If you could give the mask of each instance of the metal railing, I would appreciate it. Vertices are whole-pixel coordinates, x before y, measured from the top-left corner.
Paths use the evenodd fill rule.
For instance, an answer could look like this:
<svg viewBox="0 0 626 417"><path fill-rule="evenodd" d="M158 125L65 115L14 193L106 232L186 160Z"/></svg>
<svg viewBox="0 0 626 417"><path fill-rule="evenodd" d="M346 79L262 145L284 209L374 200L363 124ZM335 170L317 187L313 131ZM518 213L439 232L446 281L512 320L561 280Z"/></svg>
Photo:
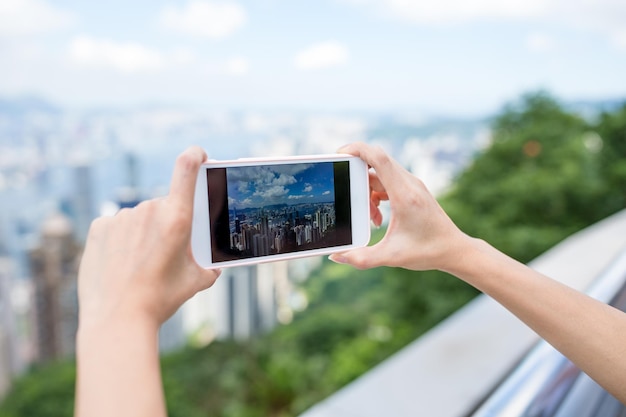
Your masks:
<svg viewBox="0 0 626 417"><path fill-rule="evenodd" d="M600 417L626 417L626 408L583 373L570 361L545 341L541 341L535 346L513 371L475 411L471 413L471 417ZM595 280L587 294L592 297L626 311L626 249L624 249L602 274Z"/></svg>

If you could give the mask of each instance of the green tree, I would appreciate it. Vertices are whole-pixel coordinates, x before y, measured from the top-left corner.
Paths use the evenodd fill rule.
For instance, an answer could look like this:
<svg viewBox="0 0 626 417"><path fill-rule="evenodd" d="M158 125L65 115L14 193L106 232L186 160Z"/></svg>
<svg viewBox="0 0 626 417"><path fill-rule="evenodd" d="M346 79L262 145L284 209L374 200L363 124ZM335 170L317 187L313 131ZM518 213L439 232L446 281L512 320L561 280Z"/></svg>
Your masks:
<svg viewBox="0 0 626 417"><path fill-rule="evenodd" d="M591 135L587 137L587 147L599 153L601 174L605 181L605 193L607 197L603 202L608 214L626 207L626 102L619 109L614 112L606 112L602 114L595 126L598 136Z"/></svg>
<svg viewBox="0 0 626 417"><path fill-rule="evenodd" d="M595 134L587 122L578 115L565 111L554 98L543 92L525 95L521 100L510 105L493 121L492 145L476 157L471 165L458 178L452 191L442 199L442 204L461 228L471 234L485 239L507 253L523 261L529 261L570 234L604 217L616 209L615 204L609 210L605 204L608 197L606 179L601 169L602 163L597 152L588 143Z"/></svg>
<svg viewBox="0 0 626 417"><path fill-rule="evenodd" d="M0 417L24 417L28 416L47 417L69 416L73 415L76 367L72 362L64 361L35 366L24 375L16 380L0 406Z"/></svg>

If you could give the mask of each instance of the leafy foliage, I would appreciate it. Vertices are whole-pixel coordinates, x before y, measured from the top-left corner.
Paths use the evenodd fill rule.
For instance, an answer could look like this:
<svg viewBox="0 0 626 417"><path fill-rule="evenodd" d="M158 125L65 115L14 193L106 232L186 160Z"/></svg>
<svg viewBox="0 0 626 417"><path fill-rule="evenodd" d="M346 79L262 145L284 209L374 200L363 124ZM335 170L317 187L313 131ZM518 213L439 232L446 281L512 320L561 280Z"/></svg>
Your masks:
<svg viewBox="0 0 626 417"><path fill-rule="evenodd" d="M626 206L626 102L619 110L612 113L603 113L595 126L595 128L600 137L589 136L587 139L587 146L592 148L599 149L599 156L600 170L599 174L603 180L604 192L605 197L603 202L607 207L607 212L612 212Z"/></svg>
<svg viewBox="0 0 626 417"><path fill-rule="evenodd" d="M529 261L570 234L624 207L626 141L624 139L626 123L626 106L616 113L603 115L597 124L589 123L577 115L566 111L551 97L542 91L524 96L521 100L508 106L493 122L493 143L486 151L476 157L471 166L459 176L452 191L442 201L442 205L461 228L469 234L481 237L521 261Z"/></svg>
<svg viewBox="0 0 626 417"><path fill-rule="evenodd" d="M16 381L0 407L0 417L39 416L73 416L74 398L74 393L76 369L72 362L66 361L36 366Z"/></svg>
<svg viewBox="0 0 626 417"><path fill-rule="evenodd" d="M439 322L475 296L477 291L458 280L438 271L414 272L390 267L361 271L326 261L302 286L309 299L309 308L295 317L293 323L246 343L216 342L202 349L188 348L162 358L163 377L169 415L173 417L227 416L264 416L283 417L296 415L356 378ZM545 92L528 94L509 106L493 120L493 141L457 179L454 188L440 200L455 222L469 234L483 238L519 260L528 261L573 232L626 206L626 105L617 111L600 115L597 121L591 123L565 109ZM18 379L0 407L0 417L71 415L76 368L69 362L37 367ZM380 238L385 231L378 231L376 238Z"/></svg>

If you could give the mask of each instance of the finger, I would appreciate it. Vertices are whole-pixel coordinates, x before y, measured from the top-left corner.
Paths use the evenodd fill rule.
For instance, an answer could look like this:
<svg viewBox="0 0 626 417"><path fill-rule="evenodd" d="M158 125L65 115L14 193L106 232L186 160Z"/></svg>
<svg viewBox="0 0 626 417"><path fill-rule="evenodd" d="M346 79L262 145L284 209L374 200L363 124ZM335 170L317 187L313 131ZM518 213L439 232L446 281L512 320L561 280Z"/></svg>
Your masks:
<svg viewBox="0 0 626 417"><path fill-rule="evenodd" d="M199 147L195 146L189 148L177 157L171 181L169 194L167 199L177 205L179 210L186 212L190 216L193 210L193 202L198 171L201 164L206 158L206 153Z"/></svg>
<svg viewBox="0 0 626 417"><path fill-rule="evenodd" d="M378 177L375 173L370 172L369 175L369 184L371 189L378 192L385 192L385 189Z"/></svg>
<svg viewBox="0 0 626 417"><path fill-rule="evenodd" d="M386 193L372 192L370 196L370 200L378 207L381 201L388 201L389 197Z"/></svg>
<svg viewBox="0 0 626 417"><path fill-rule="evenodd" d="M384 260L388 258L382 242L375 245L356 249L349 251L340 253L336 253L329 256L329 259L334 262L342 264L347 264L355 267L359 269L367 269L385 265Z"/></svg>
<svg viewBox="0 0 626 417"><path fill-rule="evenodd" d="M372 201L370 201L370 218L374 225L378 227L382 224L382 214L379 209L377 204L376 204Z"/></svg>
<svg viewBox="0 0 626 417"><path fill-rule="evenodd" d="M340 148L338 152L345 153L360 157L362 159L375 170L380 182L387 190L387 192L393 192L394 177L397 177L401 168L381 147L373 146L360 142L356 142Z"/></svg>

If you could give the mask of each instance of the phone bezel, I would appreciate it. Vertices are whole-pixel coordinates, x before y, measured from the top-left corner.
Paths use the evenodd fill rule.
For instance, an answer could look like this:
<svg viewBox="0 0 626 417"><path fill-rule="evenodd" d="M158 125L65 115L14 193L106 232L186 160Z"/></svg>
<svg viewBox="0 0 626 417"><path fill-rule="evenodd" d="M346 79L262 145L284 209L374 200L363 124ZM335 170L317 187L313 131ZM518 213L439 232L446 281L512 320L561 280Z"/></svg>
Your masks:
<svg viewBox="0 0 626 417"><path fill-rule="evenodd" d="M194 210L191 239L191 247L193 256L198 264L205 268L219 268L254 264L336 253L367 245L370 239L369 196L369 185L368 166L359 158L351 155L341 154L331 155L308 155L304 156L256 158L244 158L236 160L210 160L201 165L197 177L194 199ZM351 222L352 244L293 252L288 253L226 261L212 262L211 249L211 230L209 206L207 195L207 180L206 169L211 168L221 168L300 163L339 162L348 160L349 164L350 180Z"/></svg>

